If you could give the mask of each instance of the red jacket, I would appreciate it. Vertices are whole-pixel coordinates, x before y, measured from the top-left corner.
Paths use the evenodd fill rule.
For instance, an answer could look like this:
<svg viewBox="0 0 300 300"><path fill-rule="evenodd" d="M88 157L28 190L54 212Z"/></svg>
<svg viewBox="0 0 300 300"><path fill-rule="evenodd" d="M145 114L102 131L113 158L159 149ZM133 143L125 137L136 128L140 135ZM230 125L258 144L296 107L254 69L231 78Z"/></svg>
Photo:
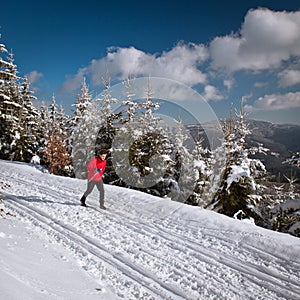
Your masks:
<svg viewBox="0 0 300 300"><path fill-rule="evenodd" d="M88 180L91 180L97 182L101 180L106 167L106 160L102 160L98 157L95 157L91 159L87 166L88 174ZM97 172L97 170L101 170L101 172Z"/></svg>

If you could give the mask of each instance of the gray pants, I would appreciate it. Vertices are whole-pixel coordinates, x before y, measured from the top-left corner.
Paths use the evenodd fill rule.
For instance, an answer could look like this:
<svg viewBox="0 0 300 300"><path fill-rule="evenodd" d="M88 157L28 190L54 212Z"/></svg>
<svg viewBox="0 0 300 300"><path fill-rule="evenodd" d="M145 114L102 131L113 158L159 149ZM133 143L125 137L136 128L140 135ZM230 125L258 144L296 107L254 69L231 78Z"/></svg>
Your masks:
<svg viewBox="0 0 300 300"><path fill-rule="evenodd" d="M104 187L103 182L102 180L97 182L93 181L88 181L87 189L84 194L84 197L87 197L93 190L95 186L95 184L98 190L99 190L100 196L99 200L100 204L100 206L104 206Z"/></svg>

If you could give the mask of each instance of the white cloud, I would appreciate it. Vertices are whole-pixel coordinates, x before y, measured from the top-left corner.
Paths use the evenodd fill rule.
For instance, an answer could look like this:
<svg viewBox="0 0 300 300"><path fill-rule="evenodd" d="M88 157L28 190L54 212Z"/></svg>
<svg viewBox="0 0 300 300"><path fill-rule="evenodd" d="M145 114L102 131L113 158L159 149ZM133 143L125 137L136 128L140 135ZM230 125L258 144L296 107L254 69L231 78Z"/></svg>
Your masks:
<svg viewBox="0 0 300 300"><path fill-rule="evenodd" d="M266 82L255 82L254 87L261 88L266 86L269 84Z"/></svg>
<svg viewBox="0 0 300 300"><path fill-rule="evenodd" d="M76 90L80 87L82 86L84 78L87 74L87 68L80 68L75 76L68 76L67 80L65 81L60 89L60 92L67 93L72 92Z"/></svg>
<svg viewBox="0 0 300 300"><path fill-rule="evenodd" d="M279 66L284 60L287 60L293 56L300 56L300 11L296 12L285 12L287 11L275 12L267 9L259 8L261 9L250 10L246 16L239 33L215 38L209 46L213 68L223 68L228 71L236 71L246 69L257 71Z"/></svg>
<svg viewBox="0 0 300 300"><path fill-rule="evenodd" d="M286 70L278 74L279 82L279 86L282 87L286 87L295 85L300 83L300 71L296 70Z"/></svg>
<svg viewBox="0 0 300 300"><path fill-rule="evenodd" d="M35 70L26 75L30 84L33 84L34 83L44 76L43 73L39 72Z"/></svg>
<svg viewBox="0 0 300 300"><path fill-rule="evenodd" d="M234 85L234 83L235 83L233 79L227 79L223 81L223 85L230 91Z"/></svg>
<svg viewBox="0 0 300 300"><path fill-rule="evenodd" d="M300 107L300 92L294 92L296 93L289 92L291 93L283 94L276 94L266 95L257 99L258 100L254 101L253 105L245 105L245 108L244 106L246 112L265 111L284 110L292 108L296 108Z"/></svg>
<svg viewBox="0 0 300 300"><path fill-rule="evenodd" d="M211 85L206 85L204 89L204 93L203 96L205 100L209 100L218 101L224 99L224 95L223 97L219 92L217 88Z"/></svg>
<svg viewBox="0 0 300 300"><path fill-rule="evenodd" d="M73 91L81 85L83 77L87 75L91 78L93 86L101 84L101 80L107 69L111 78L121 80L127 77L129 73L134 77L147 76L162 77L179 81L189 86L193 86L197 84L206 82L206 75L198 69L201 64L208 59L208 52L205 46L191 43L187 44L179 43L169 51L164 51L159 55L146 53L133 47L125 48L116 47L108 49L107 56L97 60L95 59L91 61L90 65L79 70L77 74L66 81L62 89L65 91Z"/></svg>

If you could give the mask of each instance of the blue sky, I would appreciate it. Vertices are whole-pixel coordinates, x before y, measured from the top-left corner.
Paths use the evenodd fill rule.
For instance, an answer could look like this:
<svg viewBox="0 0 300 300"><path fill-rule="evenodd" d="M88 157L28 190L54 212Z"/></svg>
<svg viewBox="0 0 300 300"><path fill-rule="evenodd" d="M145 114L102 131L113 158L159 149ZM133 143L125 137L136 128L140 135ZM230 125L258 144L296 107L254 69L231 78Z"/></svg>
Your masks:
<svg viewBox="0 0 300 300"><path fill-rule="evenodd" d="M1 6L0 32L2 36L0 42L13 51L20 76L29 75L31 86L39 100L50 101L54 92L58 103L62 103L68 113L85 76L90 90L96 94L102 90L101 78L108 69L113 84L120 82L130 73L135 77L152 76L173 79L197 90L208 102L219 117L228 117L230 102L238 107L242 97L250 118L279 122L300 123L300 3L296 1L176 1L96 1L88 0L77 3L73 1L5 1Z"/></svg>

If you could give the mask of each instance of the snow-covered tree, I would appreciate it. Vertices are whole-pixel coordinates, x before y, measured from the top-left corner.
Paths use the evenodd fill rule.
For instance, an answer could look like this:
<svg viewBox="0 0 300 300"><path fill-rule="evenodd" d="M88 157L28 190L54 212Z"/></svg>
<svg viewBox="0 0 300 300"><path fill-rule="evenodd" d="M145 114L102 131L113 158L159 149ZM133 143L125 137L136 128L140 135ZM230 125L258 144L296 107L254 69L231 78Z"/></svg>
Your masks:
<svg viewBox="0 0 300 300"><path fill-rule="evenodd" d="M292 199L285 202L277 205L270 209L269 214L269 219L270 227L268 228L278 231L282 232L289 233L298 237L300 237L300 197L296 199Z"/></svg>
<svg viewBox="0 0 300 300"><path fill-rule="evenodd" d="M277 231L289 233L298 237L300 237L300 193L297 191L296 186L297 178L293 177L292 168L290 177L284 176L288 182L287 184L283 184L278 187L273 187L272 192L269 196L269 201L264 211L264 215L267 220L266 227ZM285 164L289 164L293 167L300 167L299 160L299 153L295 153L297 154L293 154L291 158L283 162Z"/></svg>
<svg viewBox="0 0 300 300"><path fill-rule="evenodd" d="M20 79L17 75L17 69L13 62L13 55L11 52L8 57L8 61L4 61L1 57L0 66L0 78L1 82L0 99L1 136L0 147L0 157L7 159L15 159L15 146L20 138L21 124L20 125L21 104L21 100L20 87L18 83ZM3 44L1 47L1 52L8 53Z"/></svg>
<svg viewBox="0 0 300 300"><path fill-rule="evenodd" d="M81 89L80 88L81 93L77 95L75 105L74 103L75 109L75 121L74 123L75 127L84 116L89 107L92 98L92 94L89 91L89 89L86 82L86 80L84 77L83 83Z"/></svg>
<svg viewBox="0 0 300 300"><path fill-rule="evenodd" d="M119 101L111 96L110 80L108 72L103 80L104 84L104 90L100 95L91 102L87 87L84 82L81 95L82 103L84 103L84 111L73 130L72 137L72 143L74 143L72 151L73 161L77 177L84 178L86 177L86 164L95 154L100 149L104 149L109 151L115 132L115 128L114 124L119 121L120 114L115 114L113 108L113 104ZM105 176L105 180L109 180L109 175L111 171L110 155L107 156L107 170Z"/></svg>
<svg viewBox="0 0 300 300"><path fill-rule="evenodd" d="M292 166L296 166L296 167L300 168L300 152L297 152L295 153L288 159L283 162L283 164L288 164Z"/></svg>
<svg viewBox="0 0 300 300"><path fill-rule="evenodd" d="M70 142L72 154L73 166L75 170L76 176L79 178L86 178L87 175L86 164L88 160L95 152L89 153L89 149L92 148L91 141L92 143L91 136L93 130L92 126L96 120L94 112L91 101L92 99L92 94L90 91L85 78L84 78L81 89L80 88L81 93L77 95L75 105L75 116L71 123L71 127L72 131L70 137Z"/></svg>
<svg viewBox="0 0 300 300"><path fill-rule="evenodd" d="M129 122L133 122L137 114L137 110L141 108L142 104L138 102L131 100L134 95L131 89L133 79L132 79L130 73L127 78L123 82L124 87L125 85L126 93L126 100L122 101L122 104L124 108L122 112L122 122L126 123Z"/></svg>
<svg viewBox="0 0 300 300"><path fill-rule="evenodd" d="M56 103L55 96L53 96L51 105L49 107L49 120L50 124L48 124L49 132L46 134L44 148L42 154L43 160L49 169L51 173L59 175L70 176L73 172L72 162L68 140L69 133L68 128L67 117L64 113L61 106L59 110Z"/></svg>
<svg viewBox="0 0 300 300"><path fill-rule="evenodd" d="M130 152L129 154L131 165L135 167L142 176L148 175L150 171L149 160L154 154L157 150L160 142L160 133L158 127L159 118L154 116L153 111L159 108L159 103L153 101L153 96L150 84L150 81L148 81L147 93L144 102L141 102L139 107L140 111L137 115L135 119L131 121L130 127L132 127L135 141L131 146Z"/></svg>
<svg viewBox="0 0 300 300"><path fill-rule="evenodd" d="M228 127L226 123L224 127L225 135L225 143L223 147L225 149L227 156L226 165L222 175L222 179L220 187L213 200L211 207L216 211L232 217L243 219L244 218L252 218L258 221L261 217L257 208L262 198L262 191L263 187L258 183L258 179L262 178L266 171L265 167L260 160L249 158L250 154L255 154L256 151L260 151L261 147L246 149L245 138L250 132L246 122L244 113L241 108L237 113L234 121L231 116Z"/></svg>
<svg viewBox="0 0 300 300"><path fill-rule="evenodd" d="M121 123L116 129L116 134L113 145L113 149L115 161L115 166L121 178L117 179L115 183L125 186L136 188L145 192L161 196L168 194L167 188L165 184L166 179L164 174L171 160L169 154L171 150L165 130L159 123L161 119L154 114L154 111L159 108L159 104L153 97L150 81L148 81L148 85L145 89L145 97L136 101L131 100L132 95L131 88L131 79L129 75L124 84L127 92L127 96L126 100L122 102L122 118ZM126 183L120 179L124 178Z"/></svg>
<svg viewBox="0 0 300 300"><path fill-rule="evenodd" d="M210 184L209 180L212 172L211 167L211 153L208 148L204 148L203 144L203 140L195 140L195 147L192 152L193 158L193 168L196 174L196 180L195 187L192 194L189 198L187 202L188 204L200 206L205 207L209 205L211 197Z"/></svg>
<svg viewBox="0 0 300 300"><path fill-rule="evenodd" d="M35 98L29 88L29 84L27 78L22 78L18 76L17 66L14 63L14 56L12 52L8 53L4 45L0 44L0 53L7 54L7 61L4 61L0 56L0 118L1 122L0 151L0 158L9 159L29 162L36 151L38 146L36 136L37 124L36 120L38 116L38 112L34 107L32 102Z"/></svg>
<svg viewBox="0 0 300 300"><path fill-rule="evenodd" d="M21 85L21 94L20 101L21 109L19 115L19 129L20 137L15 143L14 149L11 150L14 152L14 159L17 160L29 162L33 156L37 153L39 145L37 137L38 131L38 124L39 114L37 109L33 106L33 102L36 98L30 90L29 84L27 78L25 77Z"/></svg>
<svg viewBox="0 0 300 300"><path fill-rule="evenodd" d="M113 105L119 102L119 100L111 96L111 87L110 78L108 73L106 73L106 76L103 81L104 85L104 89L99 98L95 99L97 116L99 120L101 125L99 126L98 137L96 143L96 148L109 150L111 147L112 141L115 135L115 127L116 129L115 123L120 121L121 113L114 113Z"/></svg>
<svg viewBox="0 0 300 300"><path fill-rule="evenodd" d="M198 205L197 200L200 200L195 198L195 191L197 194L197 182L199 178L200 174L199 172L201 168L200 165L200 156L196 155L199 154L196 149L194 149L195 153L192 153L191 149L187 145L190 138L188 133L181 120L178 120L176 126L177 127L172 128L172 133L170 133L172 144L172 161L170 173L171 185L171 191L169 195L173 200L183 202L194 205Z"/></svg>

